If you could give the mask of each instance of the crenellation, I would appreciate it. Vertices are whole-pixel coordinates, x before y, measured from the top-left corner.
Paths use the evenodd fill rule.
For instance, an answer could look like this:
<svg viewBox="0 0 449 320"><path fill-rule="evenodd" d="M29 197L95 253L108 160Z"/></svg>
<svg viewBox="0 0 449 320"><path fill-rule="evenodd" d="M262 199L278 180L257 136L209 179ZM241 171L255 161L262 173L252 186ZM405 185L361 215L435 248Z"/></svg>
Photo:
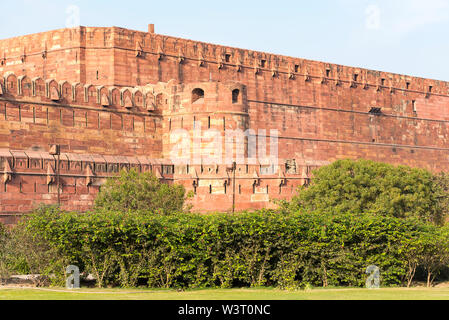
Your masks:
<svg viewBox="0 0 449 320"><path fill-rule="evenodd" d="M4 40L0 40L0 172L4 181L0 188L0 220L11 221L14 213L27 212L39 203L55 203L57 199L57 157L49 154L50 146L57 144L61 149L59 161L63 207L73 210L88 210L106 177L116 176L119 170L133 168L143 172L151 171L165 183L179 183L196 194L191 203L197 211L232 210L232 169L229 164L210 165L203 158L213 152L205 131L210 129L223 140L222 153L226 154L228 146L234 144L232 152L234 156L239 152L249 157L249 139L238 140L233 134L247 131L268 141L276 135L278 142L278 163L274 165L276 173L272 174L272 167L264 161L238 163L236 170L236 210L274 207L272 199L290 199L298 186L307 185L313 177L313 169L340 159L368 159L425 168L437 172L444 170L449 164L449 86L447 82L345 66L211 44L115 27L109 28L78 27ZM174 164L172 152L177 143L172 136L179 129L192 138L201 129L203 139L200 151L191 149L187 156L188 163Z"/></svg>

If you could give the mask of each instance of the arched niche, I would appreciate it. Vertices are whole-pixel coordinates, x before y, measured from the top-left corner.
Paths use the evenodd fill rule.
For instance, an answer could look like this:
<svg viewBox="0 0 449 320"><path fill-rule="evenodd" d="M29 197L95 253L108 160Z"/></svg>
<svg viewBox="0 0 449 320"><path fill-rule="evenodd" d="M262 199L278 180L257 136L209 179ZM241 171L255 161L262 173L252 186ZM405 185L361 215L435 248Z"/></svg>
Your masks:
<svg viewBox="0 0 449 320"><path fill-rule="evenodd" d="M199 88L196 88L192 90L192 98L191 100L192 104L200 104L204 103L205 93L203 89Z"/></svg>
<svg viewBox="0 0 449 320"><path fill-rule="evenodd" d="M31 96L32 94L32 82L30 78L28 76L24 75L19 77L18 78L18 87L19 95L26 96Z"/></svg>
<svg viewBox="0 0 449 320"><path fill-rule="evenodd" d="M86 85L84 86L85 96L85 102L91 104L97 104L97 89L92 85Z"/></svg>
<svg viewBox="0 0 449 320"><path fill-rule="evenodd" d="M121 94L119 89L115 87L111 87L109 90L110 98L111 96L111 102L110 100L111 105L115 106L119 106L121 103L121 98L120 96Z"/></svg>
<svg viewBox="0 0 449 320"><path fill-rule="evenodd" d="M160 93L156 95L156 108L160 109L164 109L168 104L168 99L165 94L161 93Z"/></svg>
<svg viewBox="0 0 449 320"><path fill-rule="evenodd" d="M58 84L55 80L51 79L50 79L46 81L46 97L53 101L59 101L60 99L59 85Z"/></svg>
<svg viewBox="0 0 449 320"><path fill-rule="evenodd" d="M32 79L32 95L35 96L41 96L41 97L45 96L45 84L44 80L38 77Z"/></svg>
<svg viewBox="0 0 449 320"><path fill-rule="evenodd" d="M66 101L72 101L73 95L72 90L72 86L69 82L65 81L61 81L59 84L60 90L61 99L65 100Z"/></svg>
<svg viewBox="0 0 449 320"><path fill-rule="evenodd" d="M154 111L156 108L156 104L155 97L151 92L147 92L145 96L145 104L146 110L150 111Z"/></svg>
<svg viewBox="0 0 449 320"><path fill-rule="evenodd" d="M104 107L107 107L111 105L110 100L109 94L109 90L106 87L102 86L97 88L98 92L98 104L99 104Z"/></svg>
<svg viewBox="0 0 449 320"><path fill-rule="evenodd" d="M139 90L135 90L133 93L133 97L134 105L139 108L143 108L144 106L143 95L141 91Z"/></svg>
<svg viewBox="0 0 449 320"><path fill-rule="evenodd" d="M8 93L12 95L17 95L18 93L18 82L17 77L14 73L10 72L12 73L7 73L4 78L5 84L5 88Z"/></svg>
<svg viewBox="0 0 449 320"><path fill-rule="evenodd" d="M132 95L129 89L126 88L121 90L121 96L122 106L126 108L126 109L130 109L133 108L134 104L133 105Z"/></svg>
<svg viewBox="0 0 449 320"><path fill-rule="evenodd" d="M82 85L79 83L72 83L72 89L73 97L74 99L72 100L80 103L84 101L85 97L84 89Z"/></svg>
<svg viewBox="0 0 449 320"><path fill-rule="evenodd" d="M241 90L237 88L232 90L232 103L234 104L241 103Z"/></svg>

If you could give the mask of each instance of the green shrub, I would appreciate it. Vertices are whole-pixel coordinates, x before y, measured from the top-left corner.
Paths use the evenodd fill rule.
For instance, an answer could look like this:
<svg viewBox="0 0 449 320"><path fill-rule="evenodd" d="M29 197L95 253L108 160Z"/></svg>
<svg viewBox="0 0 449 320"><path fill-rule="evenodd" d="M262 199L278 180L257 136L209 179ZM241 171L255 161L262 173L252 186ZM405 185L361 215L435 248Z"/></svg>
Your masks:
<svg viewBox="0 0 449 320"><path fill-rule="evenodd" d="M161 183L158 178L151 173L139 173L134 170L127 171L123 170L118 178L110 178L102 187L95 201L94 209L97 211L145 211L160 214L170 214L174 212L181 212L184 208L185 200L191 196L186 196L186 192L183 186L179 185L170 185L165 183Z"/></svg>
<svg viewBox="0 0 449 320"><path fill-rule="evenodd" d="M290 203L286 204L289 210L295 211L301 209L310 212L319 212L339 214L344 213L369 213L382 216L390 216L400 218L417 218L423 221L438 224L443 224L447 212L449 195L447 191L449 185L448 180L445 176L437 177L423 169L416 169L403 166L397 166L365 160L354 161L350 160L339 160L328 166L322 167L313 172L314 177L309 187L300 188L298 194Z"/></svg>

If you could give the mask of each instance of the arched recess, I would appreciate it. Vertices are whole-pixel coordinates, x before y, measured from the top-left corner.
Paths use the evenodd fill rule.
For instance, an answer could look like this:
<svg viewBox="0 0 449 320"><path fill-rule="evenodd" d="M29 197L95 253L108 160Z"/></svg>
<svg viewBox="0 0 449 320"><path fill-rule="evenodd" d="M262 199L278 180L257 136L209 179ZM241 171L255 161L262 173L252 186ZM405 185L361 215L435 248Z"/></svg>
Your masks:
<svg viewBox="0 0 449 320"><path fill-rule="evenodd" d="M72 90L72 86L69 82L65 81L61 81L60 83L59 81L60 95L62 100L68 101L72 101L73 95Z"/></svg>
<svg viewBox="0 0 449 320"><path fill-rule="evenodd" d="M83 86L79 83L72 83L72 87L73 101L79 102L79 103L84 101L84 97L85 95Z"/></svg>
<svg viewBox="0 0 449 320"><path fill-rule="evenodd" d="M154 111L156 108L156 104L155 97L151 92L147 92L145 96L145 106L148 111Z"/></svg>
<svg viewBox="0 0 449 320"><path fill-rule="evenodd" d="M58 84L55 80L51 79L50 79L46 81L46 97L52 100L53 101L59 101L60 99L59 85Z"/></svg>
<svg viewBox="0 0 449 320"><path fill-rule="evenodd" d="M159 109L164 109L168 104L168 100L165 94L161 93L160 93L156 95L156 108Z"/></svg>
<svg viewBox="0 0 449 320"><path fill-rule="evenodd" d="M25 96L27 97L31 96L32 90L32 84L31 80L28 76L24 75L18 77L18 89L19 95Z"/></svg>
<svg viewBox="0 0 449 320"><path fill-rule="evenodd" d="M18 82L17 77L14 73L10 72L9 72L5 75L4 79L6 87L5 89L9 94L16 95L18 94Z"/></svg>
<svg viewBox="0 0 449 320"><path fill-rule="evenodd" d="M121 96L122 106L126 108L127 109L129 109L133 108L132 94L128 88L125 88L121 90Z"/></svg>
<svg viewBox="0 0 449 320"><path fill-rule="evenodd" d="M143 96L142 92L138 89L135 89L133 92L133 97L134 105L139 108L143 108L144 104L143 103Z"/></svg>
<svg viewBox="0 0 449 320"><path fill-rule="evenodd" d="M192 104L200 104L204 103L205 93L203 89L199 88L195 88L192 92Z"/></svg>
<svg viewBox="0 0 449 320"><path fill-rule="evenodd" d="M97 104L97 90L94 85L89 84L84 86L85 94L85 102L91 104Z"/></svg>
<svg viewBox="0 0 449 320"><path fill-rule="evenodd" d="M111 99L110 101L111 105L115 106L119 106L121 102L120 90L119 89L115 87L111 87L109 90L109 92Z"/></svg>
<svg viewBox="0 0 449 320"><path fill-rule="evenodd" d="M232 103L234 104L241 103L241 94L240 89L233 89L232 92Z"/></svg>
<svg viewBox="0 0 449 320"><path fill-rule="evenodd" d="M97 94L98 98L97 103L104 107L107 107L111 105L110 100L109 94L109 90L105 87L103 86L101 86L97 88L98 90Z"/></svg>
<svg viewBox="0 0 449 320"><path fill-rule="evenodd" d="M44 80L39 77L37 77L32 79L32 95L35 96L41 96L41 97L45 96L45 84Z"/></svg>

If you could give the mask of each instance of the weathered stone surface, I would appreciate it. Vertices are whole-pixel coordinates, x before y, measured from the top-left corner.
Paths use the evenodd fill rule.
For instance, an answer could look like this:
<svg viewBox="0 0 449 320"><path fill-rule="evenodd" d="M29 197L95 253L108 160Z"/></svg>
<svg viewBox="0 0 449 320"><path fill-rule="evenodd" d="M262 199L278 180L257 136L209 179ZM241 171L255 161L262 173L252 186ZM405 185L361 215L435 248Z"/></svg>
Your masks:
<svg viewBox="0 0 449 320"><path fill-rule="evenodd" d="M164 182L182 184L197 194L191 202L198 211L231 211L234 190L232 173L227 163L212 167L205 164L174 165L170 160L176 142L169 139L175 130L185 129L192 138L200 124L202 130L215 129L223 139L230 130L267 130L277 130L279 135L279 171L271 175L260 174L265 169L263 163L238 163L236 170L235 191L236 209L256 209L273 205L269 200L290 198L297 187L311 180L313 169L339 159L368 159L425 168L436 172L446 170L449 163L449 84L445 82L325 63L215 45L114 27L104 28L79 27L34 34L0 41L0 53L3 58L0 71L0 172L3 178L0 187L0 220L10 223L16 220L17 214L29 211L40 203L52 204L57 201L57 156L50 154L50 145L61 145L60 166L61 202L64 208L72 210L85 210L90 207L101 184L124 167L153 172ZM202 151L192 151L187 155L191 161L211 152L210 141L201 141ZM249 151L246 140L234 147L246 155ZM226 143L222 144L222 152L226 152ZM26 52L26 59L21 59L22 52Z"/></svg>

